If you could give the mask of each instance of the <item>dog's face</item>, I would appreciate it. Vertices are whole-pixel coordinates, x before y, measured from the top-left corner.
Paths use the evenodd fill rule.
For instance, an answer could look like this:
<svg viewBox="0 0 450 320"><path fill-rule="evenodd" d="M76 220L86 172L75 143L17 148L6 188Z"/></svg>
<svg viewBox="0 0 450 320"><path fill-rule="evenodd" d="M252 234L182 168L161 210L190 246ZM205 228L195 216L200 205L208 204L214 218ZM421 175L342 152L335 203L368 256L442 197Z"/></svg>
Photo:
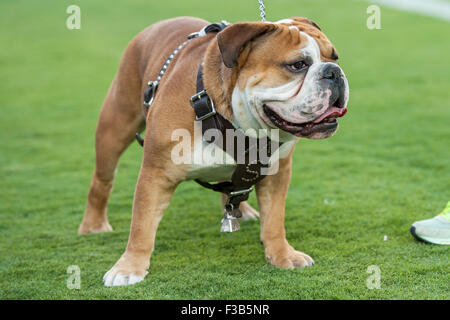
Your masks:
<svg viewBox="0 0 450 320"><path fill-rule="evenodd" d="M235 70L235 84L232 94L233 117L236 124L243 129L281 129L280 140L289 140L301 137L316 139L329 137L335 133L338 127L337 118L345 115L349 94L348 83L343 71L337 63L337 51L315 23L305 18L292 18L273 23L262 22L234 24L218 34L218 43L225 65Z"/></svg>

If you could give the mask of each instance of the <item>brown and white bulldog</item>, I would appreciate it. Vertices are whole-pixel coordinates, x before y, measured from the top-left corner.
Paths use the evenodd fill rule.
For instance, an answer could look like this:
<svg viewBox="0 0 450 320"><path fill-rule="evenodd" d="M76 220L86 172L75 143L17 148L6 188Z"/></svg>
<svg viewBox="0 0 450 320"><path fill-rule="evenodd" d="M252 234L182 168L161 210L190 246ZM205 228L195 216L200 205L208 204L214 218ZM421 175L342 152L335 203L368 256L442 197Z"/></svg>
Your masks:
<svg viewBox="0 0 450 320"><path fill-rule="evenodd" d="M180 182L195 179L206 181L229 180L234 168L233 164L222 165L210 164L175 164L170 157L176 143L171 134L182 127L192 133L191 144L195 153L194 123L196 118L188 99L196 92L196 77L199 64L203 62L203 79L205 88L214 102L216 110L236 127L243 130L254 129L278 130L281 144L277 172L266 177L255 185L260 213L244 202L239 206L245 217L260 216L261 228L260 236L265 248L265 258L273 265L285 268L313 266L313 259L306 254L296 250L286 240L284 224L285 201L290 181L293 148L299 137L316 139L331 137L338 128L337 118L345 114L349 93L346 77L336 61L338 57L336 50L318 26L309 19L297 17L276 22L242 22L233 24L217 34L213 33L190 41L176 56L166 71L146 118L142 106L143 93L149 80L155 80L166 59L178 45L185 41L186 36L203 28L208 22L195 18L183 17L159 22L145 29L130 42L124 54L117 74L104 101L96 133L96 165L88 197L87 207L78 234L113 231L107 219L106 208L119 158L122 153L133 141L136 133L146 128L144 154L134 197L131 228L126 250L117 262L103 277L105 286L129 285L143 280L149 268L158 225L175 189Z"/></svg>

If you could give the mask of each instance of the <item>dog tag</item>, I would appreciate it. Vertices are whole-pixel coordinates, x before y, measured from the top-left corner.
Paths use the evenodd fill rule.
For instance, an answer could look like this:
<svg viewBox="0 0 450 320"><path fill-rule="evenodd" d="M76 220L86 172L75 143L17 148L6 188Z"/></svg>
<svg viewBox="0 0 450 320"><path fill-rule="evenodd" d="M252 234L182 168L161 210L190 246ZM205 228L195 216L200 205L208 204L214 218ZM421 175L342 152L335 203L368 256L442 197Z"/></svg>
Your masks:
<svg viewBox="0 0 450 320"><path fill-rule="evenodd" d="M239 227L238 219L225 209L224 212L224 216L221 222L221 227L220 232L232 232L240 230L240 225Z"/></svg>

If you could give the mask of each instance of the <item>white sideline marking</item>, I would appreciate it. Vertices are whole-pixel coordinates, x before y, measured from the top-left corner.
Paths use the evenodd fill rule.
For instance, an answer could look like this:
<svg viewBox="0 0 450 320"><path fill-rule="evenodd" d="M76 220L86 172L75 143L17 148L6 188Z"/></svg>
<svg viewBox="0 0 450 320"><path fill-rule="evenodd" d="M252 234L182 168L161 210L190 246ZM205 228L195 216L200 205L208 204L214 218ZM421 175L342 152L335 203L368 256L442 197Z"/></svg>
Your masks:
<svg viewBox="0 0 450 320"><path fill-rule="evenodd" d="M435 17L443 20L450 21L450 3L445 1L439 0L370 0L370 2L376 3L382 5L406 11L414 12L423 15Z"/></svg>

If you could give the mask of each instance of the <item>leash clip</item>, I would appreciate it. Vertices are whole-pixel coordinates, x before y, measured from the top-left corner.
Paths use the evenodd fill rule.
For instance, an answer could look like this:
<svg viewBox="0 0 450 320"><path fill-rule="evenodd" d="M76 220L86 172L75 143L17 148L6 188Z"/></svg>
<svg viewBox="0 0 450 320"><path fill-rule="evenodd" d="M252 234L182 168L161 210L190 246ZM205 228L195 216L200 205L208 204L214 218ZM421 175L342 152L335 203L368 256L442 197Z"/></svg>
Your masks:
<svg viewBox="0 0 450 320"><path fill-rule="evenodd" d="M187 39L190 40L195 38L200 37L206 36L207 32L206 34L206 27L203 28L199 31L198 32L194 32L188 35Z"/></svg>

